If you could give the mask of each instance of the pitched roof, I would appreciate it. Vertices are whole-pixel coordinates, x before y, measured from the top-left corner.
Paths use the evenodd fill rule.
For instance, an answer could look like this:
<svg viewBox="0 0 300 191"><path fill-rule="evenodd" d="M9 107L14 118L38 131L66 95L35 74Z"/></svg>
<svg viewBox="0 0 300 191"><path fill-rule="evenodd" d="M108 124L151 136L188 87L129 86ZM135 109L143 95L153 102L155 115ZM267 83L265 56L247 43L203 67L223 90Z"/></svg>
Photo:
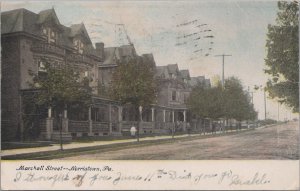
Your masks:
<svg viewBox="0 0 300 191"><path fill-rule="evenodd" d="M120 54L121 57L125 56L129 56L133 57L136 56L136 52L134 46L132 45L123 45L119 47L118 47Z"/></svg>
<svg viewBox="0 0 300 191"><path fill-rule="evenodd" d="M156 65L153 54L149 53L150 54L143 54L142 57L143 62L144 62L151 65L154 69Z"/></svg>
<svg viewBox="0 0 300 191"><path fill-rule="evenodd" d="M18 32L23 32L21 31L27 32L31 34L38 34L38 27L35 25L38 15L25 9L17 9L15 10L9 11L1 13L1 34L4 34Z"/></svg>
<svg viewBox="0 0 300 191"><path fill-rule="evenodd" d="M185 79L189 80L190 78L189 70L181 70L179 71L180 73L182 78Z"/></svg>
<svg viewBox="0 0 300 191"><path fill-rule="evenodd" d="M52 8L53 9L49 9L41 11L38 14L38 18L36 22L37 24L41 24L50 20L51 18L52 20L57 25L61 25L58 18L57 17L57 16L54 9Z"/></svg>
<svg viewBox="0 0 300 191"><path fill-rule="evenodd" d="M167 66L169 74L177 74L179 70L178 67L178 65L176 64L171 64L167 65Z"/></svg>
<svg viewBox="0 0 300 191"><path fill-rule="evenodd" d="M73 48L73 44L72 37L79 35L83 35L86 45L84 49L84 52L91 55L98 56L96 49L93 46L87 31L83 23L79 24L72 25L71 27L67 27L63 25L61 25L53 8L41 11L37 14L22 8L4 12L1 13L1 34L5 34L17 32L25 32L36 36L40 36L40 25L46 22L53 22L57 26L60 31L61 36L58 39L58 44L66 47Z"/></svg>
<svg viewBox="0 0 300 191"><path fill-rule="evenodd" d="M166 69L167 71L167 66L156 66L156 70L155 75L157 77L166 77L164 76Z"/></svg>
<svg viewBox="0 0 300 191"><path fill-rule="evenodd" d="M62 45L69 47L73 47L73 43L71 39L69 38L70 30L72 30L68 27L62 25L62 31L61 36L62 34L61 38L58 38L58 42L61 46Z"/></svg>
<svg viewBox="0 0 300 191"><path fill-rule="evenodd" d="M200 83L205 84L205 77L203 76L200 76L196 77L191 77L190 81L190 85L193 86L195 86Z"/></svg>
<svg viewBox="0 0 300 191"><path fill-rule="evenodd" d="M87 43L91 43L91 41L87 31L84 24L82 23L78 24L74 24L70 26L70 30L71 28L69 36L71 37L75 37L77 35L83 35L83 36L85 39Z"/></svg>
<svg viewBox="0 0 300 191"><path fill-rule="evenodd" d="M117 51L117 47L107 47L109 48L104 48L104 61L102 65L108 66L109 65L115 65L117 64L115 59L114 59L117 55L116 56Z"/></svg>

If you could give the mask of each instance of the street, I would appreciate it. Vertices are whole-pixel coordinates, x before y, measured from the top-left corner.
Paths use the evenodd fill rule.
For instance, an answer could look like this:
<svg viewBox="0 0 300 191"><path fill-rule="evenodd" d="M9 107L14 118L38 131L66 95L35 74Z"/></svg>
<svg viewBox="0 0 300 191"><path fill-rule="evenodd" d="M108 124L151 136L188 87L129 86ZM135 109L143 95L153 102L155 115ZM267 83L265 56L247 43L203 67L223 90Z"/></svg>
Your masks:
<svg viewBox="0 0 300 191"><path fill-rule="evenodd" d="M87 154L63 158L63 160L85 160L87 159L94 160L173 160L246 160L270 159L275 160L288 160L290 159L299 160L299 131L298 122L289 122L289 123L258 129L248 131L233 135L218 136L209 138L201 138L192 140L182 141L178 140L173 143L169 143L139 147L99 153Z"/></svg>

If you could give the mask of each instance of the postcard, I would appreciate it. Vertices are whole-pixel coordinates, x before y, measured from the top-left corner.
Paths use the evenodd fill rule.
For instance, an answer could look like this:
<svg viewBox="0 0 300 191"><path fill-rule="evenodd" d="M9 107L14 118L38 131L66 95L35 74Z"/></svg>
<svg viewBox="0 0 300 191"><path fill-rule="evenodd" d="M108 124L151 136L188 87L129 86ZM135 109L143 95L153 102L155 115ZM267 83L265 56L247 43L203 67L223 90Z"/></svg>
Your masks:
<svg viewBox="0 0 300 191"><path fill-rule="evenodd" d="M202 0L196 1L70 1L13 1L3 0L1 4L1 189L6 190L240 190L299 190L299 1Z"/></svg>

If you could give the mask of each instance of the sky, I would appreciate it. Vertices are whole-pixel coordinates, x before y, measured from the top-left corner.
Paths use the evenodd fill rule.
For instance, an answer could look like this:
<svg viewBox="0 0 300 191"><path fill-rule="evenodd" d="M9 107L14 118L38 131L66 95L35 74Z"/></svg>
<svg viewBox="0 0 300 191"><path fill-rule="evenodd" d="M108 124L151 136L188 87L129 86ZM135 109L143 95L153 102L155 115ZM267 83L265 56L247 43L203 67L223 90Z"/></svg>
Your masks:
<svg viewBox="0 0 300 191"><path fill-rule="evenodd" d="M129 43L127 35L139 54L153 53L157 65L178 64L179 69L189 69L191 76L204 76L211 79L217 76L222 76L222 58L215 55L227 54L232 56L225 57L225 78L235 76L241 80L245 89L253 92L254 105L259 114L260 119L264 119L264 100L262 91L254 91L254 85L265 85L268 77L263 71L265 67L264 60L266 56L266 37L268 24L275 24L277 5L277 1L251 1L215 0L205 1L200 1L42 1L2 1L1 8L4 11L20 8L25 8L36 13L45 9L54 8L61 24L68 26L83 22L93 43L104 42L106 47L117 46ZM278 104L271 99L267 99L267 117L275 119L280 119L296 117L284 106L280 105L278 111Z"/></svg>

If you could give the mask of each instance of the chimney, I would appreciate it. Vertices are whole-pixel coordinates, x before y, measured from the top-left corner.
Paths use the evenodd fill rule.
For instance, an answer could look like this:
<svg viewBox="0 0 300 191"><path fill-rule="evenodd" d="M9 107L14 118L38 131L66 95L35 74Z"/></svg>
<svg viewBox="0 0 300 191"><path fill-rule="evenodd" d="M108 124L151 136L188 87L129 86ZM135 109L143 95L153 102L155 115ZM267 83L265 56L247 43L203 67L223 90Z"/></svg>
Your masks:
<svg viewBox="0 0 300 191"><path fill-rule="evenodd" d="M95 43L96 51L97 51L97 55L102 58L104 58L104 43L102 42L98 42L100 43Z"/></svg>

